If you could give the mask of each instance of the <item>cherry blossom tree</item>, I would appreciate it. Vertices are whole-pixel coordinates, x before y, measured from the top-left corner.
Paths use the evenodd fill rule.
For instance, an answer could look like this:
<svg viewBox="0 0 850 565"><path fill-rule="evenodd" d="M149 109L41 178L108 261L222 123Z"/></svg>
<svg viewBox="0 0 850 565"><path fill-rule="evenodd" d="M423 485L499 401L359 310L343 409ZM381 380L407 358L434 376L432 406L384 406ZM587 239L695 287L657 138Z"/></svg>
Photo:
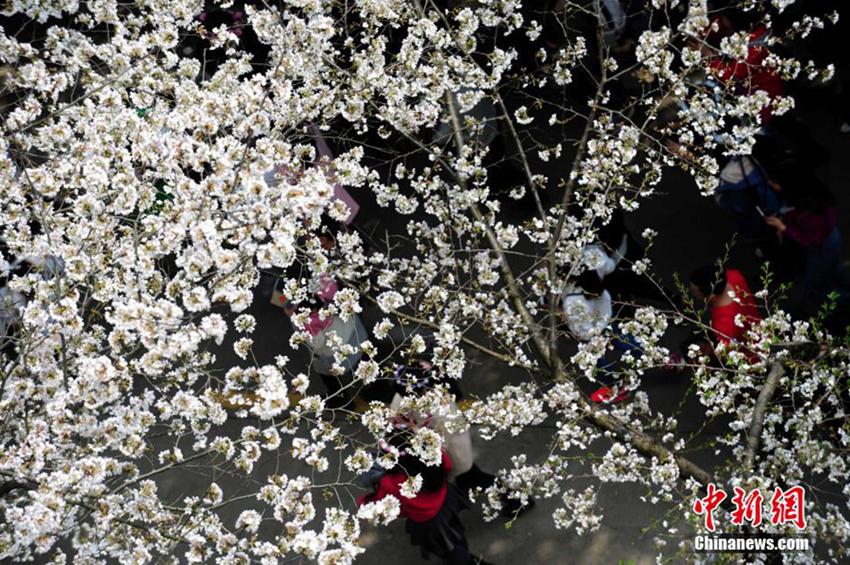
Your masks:
<svg viewBox="0 0 850 565"><path fill-rule="evenodd" d="M584 391L613 345L610 331L577 341L556 309L568 280L598 266L588 251L615 213L633 211L655 194L666 170L681 167L707 197L717 185L719 157L750 153L765 117L793 111L794 99L757 88L751 74L766 71L786 81L828 79L833 71L792 59L781 47L835 23L838 14L801 15L791 0L750 1L719 7L702 0L651 0L630 35L622 18L606 1L286 0L245 4L189 1L97 2L13 0L5 4L0 58L5 66L0 202L0 269L6 283L0 376L0 556L15 560L138 564L158 562L281 563L301 555L325 565L354 562L362 523L385 524L399 516L393 497L356 508L359 474L373 466L396 413L377 401L360 414L333 400L393 378L393 359L402 354L426 357L440 376L463 383L473 371L470 355L489 357L516 376L469 405L461 416L450 411L446 386L404 398L401 409L445 416L451 431L477 426L483 438L516 433L547 420L555 424L546 458L534 460L518 450L497 484L477 497L494 518L506 499L558 498L555 526L581 534L595 530L604 518L594 504L598 484L638 482L671 514L671 526L658 529L659 557L700 562L689 542L664 543L682 521L705 528L691 508L709 483L748 490L804 485L812 492L848 497L847 345L816 320L793 320L766 289L756 296L767 316L749 330L747 341L689 353L696 391L707 415L727 422L713 467L689 460L676 415L654 412L639 384L645 373L665 365L671 351L659 344L673 325L688 323L704 329L696 303L640 304L620 328L641 347L620 361L617 376L634 393L630 402L594 404ZM258 282L271 271L290 302L293 350L315 348L309 318L351 320L370 307L383 313L364 341L352 344L331 330L323 345L332 352L331 373L343 374L352 354L360 361L339 390L323 396L312 368L280 355L271 365L257 362L252 338ZM850 533L846 507L813 493L805 504L814 552L784 555L786 562L844 562ZM338 188L392 216L403 231L344 230L327 246L321 236L328 221L346 222L352 212ZM745 63L751 29L736 29L718 43L707 39L724 10L744 10L770 31L758 70ZM159 493L162 478L189 472L205 476L207 491L175 501ZM423 427L413 437L422 460L439 461L441 435ZM302 461L309 473L257 472L270 457ZM331 278L341 288L318 308L303 306ZM339 148L332 160L316 151L317 131ZM629 266L635 274L658 282L646 257ZM719 77L717 60L746 69L743 77ZM597 479L589 489L575 487L575 464ZM220 350L231 346L243 363L222 367ZM517 170L518 181L507 188L494 170ZM509 209L527 205L532 219L514 220ZM245 508L234 523L221 516L233 507ZM229 21L217 25L211 15L229 10ZM249 486L227 493L234 476ZM379 456L385 469L394 465L390 451ZM788 533L787 525L766 526L764 532ZM647 226L648 241L665 226ZM605 446L602 455L587 452L590 444Z"/></svg>

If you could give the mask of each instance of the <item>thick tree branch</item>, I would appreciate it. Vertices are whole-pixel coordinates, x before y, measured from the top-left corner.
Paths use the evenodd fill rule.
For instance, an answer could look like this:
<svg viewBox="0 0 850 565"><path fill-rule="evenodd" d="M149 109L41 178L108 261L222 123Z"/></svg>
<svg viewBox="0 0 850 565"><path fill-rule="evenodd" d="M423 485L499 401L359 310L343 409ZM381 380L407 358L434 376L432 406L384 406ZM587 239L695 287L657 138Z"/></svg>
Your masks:
<svg viewBox="0 0 850 565"><path fill-rule="evenodd" d="M768 406L776 390L781 378L786 372L781 362L775 360L770 366L770 370L756 402L750 427L747 440L747 450L745 454L742 472L748 473L752 470L762 434L765 414Z"/></svg>
<svg viewBox="0 0 850 565"><path fill-rule="evenodd" d="M671 458L675 460L683 477L692 478L703 484L707 484L716 481L712 474L706 471L685 457L676 454L662 445L657 440L642 432L633 429L618 419L611 416L595 406L588 406L588 411L584 418L590 424L613 433L636 448L641 453L648 456L654 456L663 461Z"/></svg>
<svg viewBox="0 0 850 565"><path fill-rule="evenodd" d="M518 282L515 277L503 249L496 236L477 204L473 203L470 208L475 220L481 224L485 231L485 236L490 246L498 257L500 268L504 277L508 293L516 309L526 326L527 326L538 351L548 365L552 366L553 362L547 343L536 329L536 323L533 317L523 302ZM463 153L464 142L461 132L460 116L451 95L447 94L445 98L453 125L457 152L459 156ZM456 177L461 184L465 185L462 179Z"/></svg>

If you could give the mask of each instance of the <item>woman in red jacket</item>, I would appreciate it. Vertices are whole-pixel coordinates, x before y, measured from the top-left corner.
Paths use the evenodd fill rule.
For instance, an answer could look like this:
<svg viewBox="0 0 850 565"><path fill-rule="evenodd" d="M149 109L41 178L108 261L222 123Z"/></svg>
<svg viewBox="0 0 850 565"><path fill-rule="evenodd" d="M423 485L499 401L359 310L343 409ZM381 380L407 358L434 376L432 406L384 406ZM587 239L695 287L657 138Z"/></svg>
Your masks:
<svg viewBox="0 0 850 565"><path fill-rule="evenodd" d="M417 457L407 452L407 445L402 445L397 465L382 477L374 492L357 499L360 505L379 500L387 496L394 496L400 503L400 514L407 519L406 530L414 545L420 546L422 556L425 560L433 553L449 565L491 565L470 554L463 526L459 518L459 512L469 506L456 487L447 481L452 464L447 455L443 451L441 464L427 466ZM402 494L402 487L409 477L422 477L422 485L414 497L408 498Z"/></svg>
<svg viewBox="0 0 850 565"><path fill-rule="evenodd" d="M764 25L758 25L749 35L746 56L742 59L732 59L725 57L716 57L711 60L710 67L715 76L723 82L734 86L738 93L744 95L752 94L758 91L764 91L772 102L783 96L784 92L781 80L775 68L766 65L765 61L770 54L766 44L770 33ZM760 113L760 122L764 125L770 122L773 117L773 110L772 106L765 106Z"/></svg>
<svg viewBox="0 0 850 565"><path fill-rule="evenodd" d="M711 318L710 323L714 340L731 348L735 348L743 352L752 364L759 361L759 356L747 347L749 339L748 334L752 327L763 319L749 286L740 271L736 269L727 269L716 264L703 267L692 272L690 279L690 292L697 300L707 302ZM715 344L701 343L702 354L713 354Z"/></svg>
<svg viewBox="0 0 850 565"><path fill-rule="evenodd" d="M689 47L700 50L704 56L710 56L709 68L712 75L722 83L732 87L739 95L751 95L758 91L764 91L772 103L782 97L784 93L781 79L775 68L765 63L770 53L768 47L770 35L769 29L757 19L756 11L726 10L719 13L705 30L703 38L691 40ZM737 32L749 30L745 55L741 58L733 58L719 53L719 48L722 40ZM759 117L761 125L767 125L773 118L772 104L761 109Z"/></svg>

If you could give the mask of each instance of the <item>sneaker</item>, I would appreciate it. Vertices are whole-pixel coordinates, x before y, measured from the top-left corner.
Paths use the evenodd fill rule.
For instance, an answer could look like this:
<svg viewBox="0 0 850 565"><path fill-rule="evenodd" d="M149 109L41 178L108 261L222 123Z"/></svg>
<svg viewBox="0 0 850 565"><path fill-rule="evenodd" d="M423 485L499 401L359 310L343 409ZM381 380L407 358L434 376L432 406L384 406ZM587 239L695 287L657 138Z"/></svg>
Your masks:
<svg viewBox="0 0 850 565"><path fill-rule="evenodd" d="M627 399L629 395L629 391L625 389L620 390L618 394L615 394L615 389L608 387L602 387L590 395L590 397L593 402L600 403L616 403Z"/></svg>

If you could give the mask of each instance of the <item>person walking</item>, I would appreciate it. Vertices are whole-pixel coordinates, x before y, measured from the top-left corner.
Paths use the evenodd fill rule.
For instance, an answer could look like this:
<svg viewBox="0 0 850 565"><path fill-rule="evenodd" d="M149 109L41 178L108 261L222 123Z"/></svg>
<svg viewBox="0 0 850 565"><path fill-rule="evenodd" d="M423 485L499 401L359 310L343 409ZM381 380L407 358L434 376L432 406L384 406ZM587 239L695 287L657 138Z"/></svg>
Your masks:
<svg viewBox="0 0 850 565"><path fill-rule="evenodd" d="M378 501L388 496L396 497L400 504L400 515L406 519L405 528L413 545L420 547L422 558L428 560L433 553L447 565L493 565L470 554L464 528L460 520L459 513L469 506L456 486L447 481L452 469L452 462L444 450L439 465L427 465L410 452L410 429L398 433L391 439L399 454L397 463L392 470L384 474L377 483L375 491L358 499L358 506ZM405 487L411 478L422 481L419 490L412 497Z"/></svg>
<svg viewBox="0 0 850 565"><path fill-rule="evenodd" d="M770 176L759 160L752 156L735 156L728 161L721 171L718 185L715 190L715 200L720 207L735 218L739 235L742 239L760 243L770 238L770 233L764 225L763 217L778 213L781 205L779 196L773 187Z"/></svg>
<svg viewBox="0 0 850 565"><path fill-rule="evenodd" d="M571 335L580 341L587 342L604 333L609 333L612 337L611 343L616 351L625 353L631 351L642 352L641 346L630 336L625 335L614 326L614 310L611 295L605 287L596 270L588 270L568 282L561 296L561 315ZM623 401L629 398L630 390L620 384L614 369L616 363L602 358L597 365L597 378L602 386L590 395L591 401L598 403L610 403ZM671 353L665 366L666 370L678 372L682 366L682 360L676 355Z"/></svg>
<svg viewBox="0 0 850 565"><path fill-rule="evenodd" d="M797 169L779 182L773 183L775 189L781 191L790 206L783 213L765 217L765 223L776 230L777 239L786 249L788 255L801 255L804 263L803 288L807 303L813 308L819 308L830 292L836 291L843 295L850 293L850 280L842 265L842 236L837 224L837 209L833 197L826 186L811 174L803 174Z"/></svg>
<svg viewBox="0 0 850 565"><path fill-rule="evenodd" d="M676 293L658 284L645 274L638 274L631 267L646 257L646 249L628 230L623 212L618 209L613 211L607 223L597 223L597 242L585 246L583 253L586 266L595 270L613 299L623 303L637 299L643 299L666 304L677 299Z"/></svg>
<svg viewBox="0 0 850 565"><path fill-rule="evenodd" d="M358 314L353 312L346 320L338 315L321 316L320 310L332 301L339 289L338 282L328 277L322 277L320 288L305 301L295 304L286 296L277 296L278 304L290 319L294 328L298 331L305 331L311 336L307 344L312 353L311 368L322 380L327 390L329 407L340 408L351 402L351 395L345 391L345 384L351 381L350 375L355 371L362 357L361 344L368 339L368 333ZM344 371L340 374L336 368L336 349L331 345L330 334L335 334L342 344L351 346L354 351L342 359L339 364ZM301 322L301 316L295 316L305 309L309 310L305 321Z"/></svg>
<svg viewBox="0 0 850 565"><path fill-rule="evenodd" d="M438 379L429 361L414 358L401 360L393 371L396 390L390 406L395 413L400 412L405 396L421 396L438 386L446 386L448 393L447 405L444 405L439 414L423 414L415 410L399 415L420 426L425 426L435 430L443 436L443 447L453 464L450 476L463 496L468 499L472 493L478 489L485 490L497 482L497 477L483 470L476 464L473 450L471 433L465 423L464 415L457 403L461 391L453 379ZM535 500L529 497L525 504L518 499L503 494L501 514L504 518L515 519L535 506Z"/></svg>
<svg viewBox="0 0 850 565"><path fill-rule="evenodd" d="M455 431L465 426L456 424L464 421L464 416L456 401L456 395L452 389L451 383L447 383L449 394L441 414L423 414L415 410L405 415L419 426L426 426L439 432L443 437L443 447L453 464L450 476L466 498L471 491L479 487L485 489L494 484L497 477L481 470L475 463L471 436L468 427L462 431ZM431 363L421 359L413 359L396 365L393 376L396 391L389 407L397 414L401 409L404 397L410 395L421 396L440 384L435 378Z"/></svg>

